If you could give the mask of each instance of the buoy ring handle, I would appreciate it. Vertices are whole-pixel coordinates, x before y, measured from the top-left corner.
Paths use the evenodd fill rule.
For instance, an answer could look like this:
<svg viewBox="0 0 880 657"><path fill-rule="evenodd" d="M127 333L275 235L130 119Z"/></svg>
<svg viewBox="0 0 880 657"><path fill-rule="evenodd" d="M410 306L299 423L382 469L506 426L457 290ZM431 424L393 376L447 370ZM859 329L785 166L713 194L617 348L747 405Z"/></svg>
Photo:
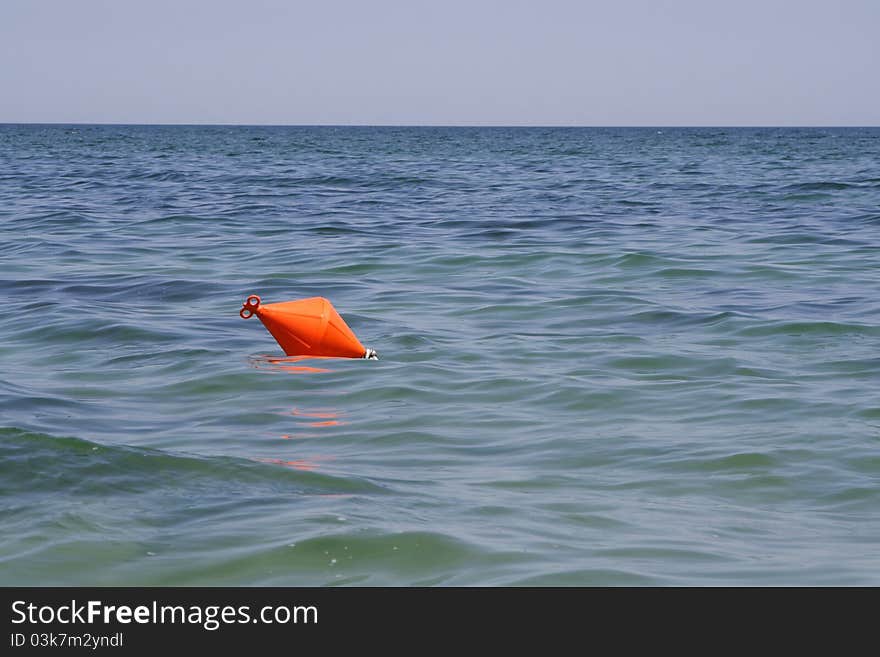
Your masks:
<svg viewBox="0 0 880 657"><path fill-rule="evenodd" d="M244 302L240 311L240 316L244 319L249 319L260 306L261 300L258 295L250 295L245 302Z"/></svg>

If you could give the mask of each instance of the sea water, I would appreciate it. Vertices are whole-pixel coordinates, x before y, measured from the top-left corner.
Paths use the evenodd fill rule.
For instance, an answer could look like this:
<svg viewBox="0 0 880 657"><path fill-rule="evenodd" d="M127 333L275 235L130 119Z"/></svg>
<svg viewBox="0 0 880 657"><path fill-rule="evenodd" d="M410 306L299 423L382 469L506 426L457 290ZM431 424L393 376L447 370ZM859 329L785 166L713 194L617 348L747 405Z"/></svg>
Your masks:
<svg viewBox="0 0 880 657"><path fill-rule="evenodd" d="M0 328L0 585L880 585L880 129L639 129L0 125L0 272L5 298ZM237 312L250 293L267 303L326 296L365 345L379 351L380 360L288 360L258 320L242 321Z"/></svg>

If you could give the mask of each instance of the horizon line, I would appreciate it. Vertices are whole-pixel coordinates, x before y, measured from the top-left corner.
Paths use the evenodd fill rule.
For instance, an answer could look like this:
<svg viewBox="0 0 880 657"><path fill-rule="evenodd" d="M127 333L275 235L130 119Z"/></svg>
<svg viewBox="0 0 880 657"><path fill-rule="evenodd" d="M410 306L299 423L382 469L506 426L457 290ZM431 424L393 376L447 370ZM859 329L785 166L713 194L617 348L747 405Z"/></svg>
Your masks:
<svg viewBox="0 0 880 657"><path fill-rule="evenodd" d="M604 124L525 124L465 123L456 124L432 123L293 123L220 123L204 122L198 123L176 122L154 122L150 123L132 122L37 121L0 121L0 126L22 125L35 126L62 126L177 127L273 127L318 128L537 128L582 129L609 128L616 129L645 128L670 129L693 128L725 129L736 128L791 129L816 128L824 129L859 128L878 128L880 125L834 124L707 124L630 124L626 125Z"/></svg>

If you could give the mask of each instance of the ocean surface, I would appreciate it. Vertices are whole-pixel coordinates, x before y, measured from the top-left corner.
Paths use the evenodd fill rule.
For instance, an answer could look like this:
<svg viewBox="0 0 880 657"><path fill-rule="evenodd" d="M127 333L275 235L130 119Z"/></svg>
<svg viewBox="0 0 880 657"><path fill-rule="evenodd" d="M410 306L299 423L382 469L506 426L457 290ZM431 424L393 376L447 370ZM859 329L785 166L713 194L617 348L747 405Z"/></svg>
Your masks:
<svg viewBox="0 0 880 657"><path fill-rule="evenodd" d="M5 301L0 320L0 585L651 585L880 585L880 129L627 129L2 125L0 131L0 271ZM250 293L268 303L325 295L378 360L289 360L257 319L243 321L237 312Z"/></svg>

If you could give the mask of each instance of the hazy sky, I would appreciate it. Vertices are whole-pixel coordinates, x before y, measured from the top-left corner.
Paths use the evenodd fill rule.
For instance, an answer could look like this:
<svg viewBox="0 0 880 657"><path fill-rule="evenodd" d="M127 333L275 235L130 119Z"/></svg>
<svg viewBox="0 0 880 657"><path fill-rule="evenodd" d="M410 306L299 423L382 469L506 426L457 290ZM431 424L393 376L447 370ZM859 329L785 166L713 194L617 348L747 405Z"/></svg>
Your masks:
<svg viewBox="0 0 880 657"><path fill-rule="evenodd" d="M531 125L880 125L880 0L530 0L313 0L0 0L0 122Z"/></svg>

